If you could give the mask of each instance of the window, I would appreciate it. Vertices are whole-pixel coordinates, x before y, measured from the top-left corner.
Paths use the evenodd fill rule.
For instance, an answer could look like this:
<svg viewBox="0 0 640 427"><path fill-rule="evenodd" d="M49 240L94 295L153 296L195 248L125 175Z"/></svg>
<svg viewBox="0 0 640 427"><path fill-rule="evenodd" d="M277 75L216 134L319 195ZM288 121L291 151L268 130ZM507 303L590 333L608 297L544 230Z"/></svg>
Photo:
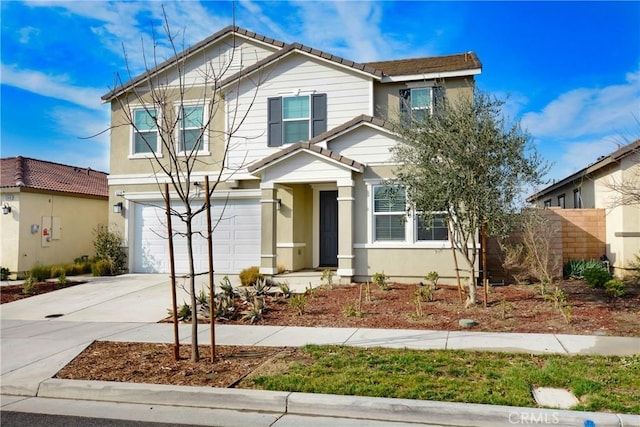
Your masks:
<svg viewBox="0 0 640 427"><path fill-rule="evenodd" d="M565 195L563 194L558 196L558 205L559 207L564 209L566 207L565 204Z"/></svg>
<svg viewBox="0 0 640 427"><path fill-rule="evenodd" d="M283 144L309 140L310 99L310 96L296 96L294 97L286 97L282 99L283 135Z"/></svg>
<svg viewBox="0 0 640 427"><path fill-rule="evenodd" d="M156 109L145 109L142 108L133 110L133 135L132 154L144 154L158 152L158 138L157 115Z"/></svg>
<svg viewBox="0 0 640 427"><path fill-rule="evenodd" d="M549 199L544 201L544 207L546 208L551 207L551 199Z"/></svg>
<svg viewBox="0 0 640 427"><path fill-rule="evenodd" d="M577 189L576 188L573 192L573 201L574 207L575 209L579 209L582 208L582 201L580 191Z"/></svg>
<svg viewBox="0 0 640 427"><path fill-rule="evenodd" d="M406 237L405 230L406 218L406 209L405 192L403 188L392 188L381 186L374 186L373 190L374 235L374 241L404 241Z"/></svg>
<svg viewBox="0 0 640 427"><path fill-rule="evenodd" d="M415 120L419 121L423 121L441 106L444 99L444 87L426 87L422 88L401 89L399 93L400 95L400 111L403 117L410 117Z"/></svg>
<svg viewBox="0 0 640 427"><path fill-rule="evenodd" d="M268 98L268 146L276 146L308 140L326 131L327 127L327 121L326 94L314 94L310 95Z"/></svg>
<svg viewBox="0 0 640 427"><path fill-rule="evenodd" d="M179 121L178 150L181 152L185 152L202 151L204 146L205 133L203 133L204 129L204 106L200 105L201 106L181 106L179 113Z"/></svg>
<svg viewBox="0 0 640 427"><path fill-rule="evenodd" d="M444 214L434 214L431 216L417 215L417 232L416 241L449 241L448 229L445 216Z"/></svg>

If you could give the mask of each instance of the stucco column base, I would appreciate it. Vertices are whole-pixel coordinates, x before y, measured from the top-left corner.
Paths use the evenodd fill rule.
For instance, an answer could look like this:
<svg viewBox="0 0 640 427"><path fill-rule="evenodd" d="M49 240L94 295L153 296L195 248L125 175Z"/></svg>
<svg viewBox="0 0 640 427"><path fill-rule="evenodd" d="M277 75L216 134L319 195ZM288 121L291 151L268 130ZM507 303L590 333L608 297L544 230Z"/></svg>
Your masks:
<svg viewBox="0 0 640 427"><path fill-rule="evenodd" d="M354 222L354 211L353 207L355 199L354 192L353 181L349 181L348 185L338 185L338 227L339 231L338 242L338 265L337 274L340 278L340 283L351 283L352 279L355 274L354 267L353 238L354 230L353 224Z"/></svg>
<svg viewBox="0 0 640 427"><path fill-rule="evenodd" d="M272 276L277 274L277 260L276 237L277 233L276 212L277 196L275 188L262 188L261 203L261 244L260 267L260 273L266 276Z"/></svg>

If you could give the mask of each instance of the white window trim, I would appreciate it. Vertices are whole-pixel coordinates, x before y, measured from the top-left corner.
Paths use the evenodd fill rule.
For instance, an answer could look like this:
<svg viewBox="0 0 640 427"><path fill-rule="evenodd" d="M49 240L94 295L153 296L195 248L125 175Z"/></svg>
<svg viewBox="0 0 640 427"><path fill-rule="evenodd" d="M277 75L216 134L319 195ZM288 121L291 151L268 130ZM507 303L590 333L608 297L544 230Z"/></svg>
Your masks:
<svg viewBox="0 0 640 427"><path fill-rule="evenodd" d="M203 106L203 127L205 127L205 131L202 137L202 149L194 152L195 156L203 156L210 155L209 140L209 132L211 124L208 124L206 119L209 118L209 111L210 103L206 103L194 101L195 102L186 102L176 103L174 106L174 110L176 117L179 117L181 107ZM180 136L182 121L179 120L176 127L175 134L176 152L178 156L185 157L192 153L180 149Z"/></svg>
<svg viewBox="0 0 640 427"><path fill-rule="evenodd" d="M285 123L290 122L298 122L307 121L307 140L311 139L312 129L311 131L312 121L312 93L304 93L298 90L292 94L284 95L282 97L282 110L281 114L282 120L282 146L292 144L299 142L300 141L288 142L285 141ZM284 112L284 100L288 98L297 98L300 97L307 97L308 103L308 115L306 119L300 118L286 119Z"/></svg>
<svg viewBox="0 0 640 427"><path fill-rule="evenodd" d="M421 243L425 242L430 243L437 242L435 243L443 242L447 241L448 243L449 239L445 240L418 240L418 225L419 215L413 215L414 217L414 233L413 238L416 243ZM447 213L442 211L437 211L435 212L431 212L431 215L443 215ZM447 227L447 233L451 232L450 231Z"/></svg>
<svg viewBox="0 0 640 427"><path fill-rule="evenodd" d="M411 112L416 111L428 111L427 115L433 115L434 95L434 86L429 86L421 85L423 86L409 87L408 88L411 92L411 99L413 99L413 91L416 90L427 89L429 92L429 105L426 107L419 107L415 108L410 104L408 107Z"/></svg>
<svg viewBox="0 0 640 427"><path fill-rule="evenodd" d="M364 243L355 243L353 248L362 249L404 249L408 248L425 249L444 249L451 248L451 244L450 240L417 240L417 215L407 214L407 219L405 223L405 241L379 241L375 240L375 236L374 187L380 186L384 185L384 181L376 179L372 180L365 180L367 191L368 205L367 216L367 230L368 242Z"/></svg>
<svg viewBox="0 0 640 427"><path fill-rule="evenodd" d="M135 120L135 112L139 110L145 110L145 106L141 104L139 105L132 105L130 108L130 116L131 120L129 138L129 159L146 159L155 157L160 158L162 157L162 146L160 134L160 126L157 126L156 132L157 136L157 146L155 152L135 153L134 150L135 142L134 144L136 131L133 123ZM158 106L154 106L157 116L157 122L161 124L162 116L162 111ZM149 106L147 109L151 109Z"/></svg>

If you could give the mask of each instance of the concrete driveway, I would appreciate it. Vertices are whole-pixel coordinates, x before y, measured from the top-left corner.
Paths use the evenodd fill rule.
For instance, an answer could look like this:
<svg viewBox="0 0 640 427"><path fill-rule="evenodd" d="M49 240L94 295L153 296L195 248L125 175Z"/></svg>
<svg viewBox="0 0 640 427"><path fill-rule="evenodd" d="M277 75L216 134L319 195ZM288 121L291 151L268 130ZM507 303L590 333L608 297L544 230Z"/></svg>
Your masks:
<svg viewBox="0 0 640 427"><path fill-rule="evenodd" d="M24 299L0 306L0 319L31 320L57 319L67 321L90 322L156 322L168 316L167 310L171 307L171 294L169 277L165 274L127 274L122 276L86 278L87 283ZM189 300L188 294L178 286L177 300L178 304ZM205 287L207 282L203 282L202 287Z"/></svg>

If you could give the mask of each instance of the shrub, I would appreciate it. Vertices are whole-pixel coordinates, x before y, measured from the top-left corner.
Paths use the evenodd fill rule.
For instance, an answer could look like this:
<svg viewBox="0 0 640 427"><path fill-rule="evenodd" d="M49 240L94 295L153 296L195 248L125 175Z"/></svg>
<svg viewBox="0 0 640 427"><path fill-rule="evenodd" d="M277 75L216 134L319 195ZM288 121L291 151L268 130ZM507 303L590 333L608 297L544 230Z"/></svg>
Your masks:
<svg viewBox="0 0 640 427"><path fill-rule="evenodd" d="M440 277L438 273L436 271L432 271L425 276L425 280L429 282L433 285L434 288L438 287L437 286L438 281Z"/></svg>
<svg viewBox="0 0 640 427"><path fill-rule="evenodd" d="M332 287L333 285L333 279L335 275L334 271L330 269L324 269L321 276L321 281L326 283L327 287Z"/></svg>
<svg viewBox="0 0 640 427"><path fill-rule="evenodd" d="M97 261L92 264L92 276L108 276L112 275L113 267L109 260L102 259Z"/></svg>
<svg viewBox="0 0 640 427"><path fill-rule="evenodd" d="M10 271L8 268L4 267L0 267L0 280L4 281L9 279Z"/></svg>
<svg viewBox="0 0 640 427"><path fill-rule="evenodd" d="M604 284L605 291L615 297L621 297L626 294L625 283L619 279L615 278L608 281Z"/></svg>
<svg viewBox="0 0 640 427"><path fill-rule="evenodd" d="M291 288L287 282L278 282L278 287L281 293L284 298L290 298L292 294Z"/></svg>
<svg viewBox="0 0 640 427"><path fill-rule="evenodd" d="M570 260L565 263L563 267L563 277L566 279L572 278L579 279L583 279L585 270L593 268L602 268L601 262L597 260L586 260L582 259L580 260Z"/></svg>
<svg viewBox="0 0 640 427"><path fill-rule="evenodd" d="M288 301L288 306L294 310L298 315L302 315L308 302L307 296L303 294L296 294L291 296L291 297Z"/></svg>
<svg viewBox="0 0 640 427"><path fill-rule="evenodd" d="M376 273L372 276L372 280L374 284L375 284L383 290L388 290L388 282L389 276L388 276L383 272L381 273Z"/></svg>
<svg viewBox="0 0 640 427"><path fill-rule="evenodd" d="M589 286L593 288L599 288L604 287L605 283L612 279L614 277L603 266L599 265L595 265L585 269L583 272L584 279Z"/></svg>
<svg viewBox="0 0 640 427"><path fill-rule="evenodd" d="M32 277L30 276L25 279L23 284L22 287L22 293L25 295L30 295L35 291L36 285L36 280Z"/></svg>
<svg viewBox="0 0 640 427"><path fill-rule="evenodd" d="M287 270L286 266L284 264L280 263L278 263L277 266L277 274L282 274L286 272Z"/></svg>
<svg viewBox="0 0 640 427"><path fill-rule="evenodd" d="M124 240L121 234L110 230L106 227L100 227L94 230L95 239L94 242L94 246L97 261L108 261L108 263L110 270L108 274L99 274L102 275L115 275L120 274L126 271L126 255L123 250L122 247ZM92 266L92 272L95 276L95 273Z"/></svg>
<svg viewBox="0 0 640 427"><path fill-rule="evenodd" d="M55 265L51 267L51 277L56 278L56 277L60 277L62 275L66 275L66 270L65 265Z"/></svg>
<svg viewBox="0 0 640 427"><path fill-rule="evenodd" d="M31 269L29 273L29 277L30 277L37 282L40 282L52 277L52 267L44 265L36 265Z"/></svg>
<svg viewBox="0 0 640 427"><path fill-rule="evenodd" d="M68 285L69 282L64 272L63 272L59 275L58 276L58 283L59 285L64 287L64 286Z"/></svg>
<svg viewBox="0 0 640 427"><path fill-rule="evenodd" d="M243 269L239 275L240 281L242 286L251 286L256 284L259 280L263 280L264 276L260 274L258 266L254 266Z"/></svg>

